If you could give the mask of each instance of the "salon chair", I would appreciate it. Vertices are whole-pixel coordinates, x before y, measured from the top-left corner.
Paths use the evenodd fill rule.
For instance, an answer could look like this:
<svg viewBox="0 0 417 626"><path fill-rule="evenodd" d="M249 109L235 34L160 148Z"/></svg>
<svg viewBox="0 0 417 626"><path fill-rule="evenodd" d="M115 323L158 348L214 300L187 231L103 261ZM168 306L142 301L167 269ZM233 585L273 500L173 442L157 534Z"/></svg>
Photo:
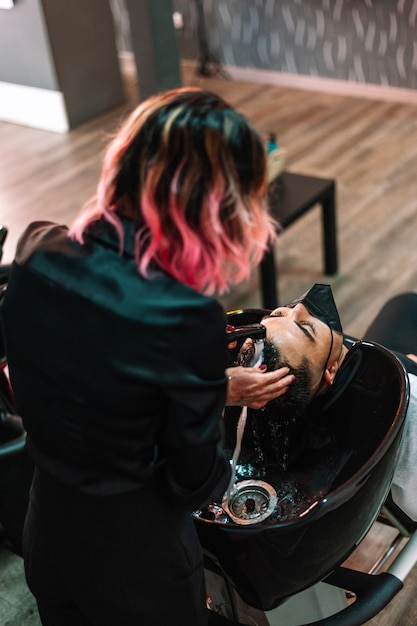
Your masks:
<svg viewBox="0 0 417 626"><path fill-rule="evenodd" d="M12 550L21 556L22 550L21 543L24 524L33 474L33 465L28 456L25 449L26 435L21 418L18 416L6 371L7 364L5 348L1 332L0 333L0 539L7 540ZM9 268L0 267L0 303L3 290L3 285L7 283ZM1 257L1 247L5 238L4 227L0 226L0 259Z"/></svg>
<svg viewBox="0 0 417 626"><path fill-rule="evenodd" d="M5 411L2 405L2 400L0 395L0 527L2 531L0 536L8 541L13 551L21 555L21 541L24 523L28 502L28 497L33 475L33 466L25 450L26 435L19 417Z"/></svg>
<svg viewBox="0 0 417 626"><path fill-rule="evenodd" d="M26 434L21 419L17 414L14 404L8 381L3 369L4 363L0 368L0 526L1 530L0 537L7 540L15 553L21 554L21 541L24 523L28 502L29 492L33 475L33 466L25 450Z"/></svg>
<svg viewBox="0 0 417 626"><path fill-rule="evenodd" d="M404 356L412 350L417 341L417 294L413 292L403 292L392 297L386 302L365 332L364 339L381 343L392 351L402 362L409 373L417 375L417 364ZM397 530L397 534L390 545L373 566L373 572L379 571L389 558L396 553L403 540L411 538L417 530L417 523L408 517L394 502L390 493L381 510L378 521ZM353 337L346 338L348 348L356 342Z"/></svg>
<svg viewBox="0 0 417 626"><path fill-rule="evenodd" d="M223 618L231 624L257 624L253 614L268 616L265 624L287 626L297 625L358 626L365 623L386 606L402 587L405 578L417 560L417 540L412 537L387 572L370 574L343 568L343 563L362 541L378 517L388 496L401 440L409 396L408 378L401 363L390 351L373 342L354 342L337 377L338 382L330 395L314 400L308 411L308 420L330 436L331 448L306 448L300 456L300 464L290 467L288 476L310 475L320 495L298 515L281 521L272 515L258 523L243 526L226 516L212 514L213 508L194 513L195 522L205 557L207 578L215 587L206 589L209 597L226 597ZM340 610L324 617L311 604L311 617L303 622L280 617L286 605L297 606L297 598L324 583L326 590L340 592L345 599L345 589L357 596L353 603L340 603ZM233 312L227 321L236 327L258 323L265 311L254 310ZM226 410L226 448L232 451L234 443L230 439L237 418ZM323 458L331 458L331 449L336 453L336 470L323 475ZM250 432L243 443L240 464L245 465L245 454L251 449ZM263 469L262 480L272 484L274 479ZM233 426L227 430L229 420Z"/></svg>

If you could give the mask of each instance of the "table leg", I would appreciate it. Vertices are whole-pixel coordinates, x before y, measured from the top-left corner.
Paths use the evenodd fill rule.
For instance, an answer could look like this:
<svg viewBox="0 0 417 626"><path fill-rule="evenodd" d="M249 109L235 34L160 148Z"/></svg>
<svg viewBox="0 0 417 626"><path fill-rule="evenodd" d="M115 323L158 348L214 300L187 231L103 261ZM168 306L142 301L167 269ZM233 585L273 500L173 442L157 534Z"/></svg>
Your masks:
<svg viewBox="0 0 417 626"><path fill-rule="evenodd" d="M338 269L337 235L336 228L336 213L335 190L334 184L330 192L322 199L322 215L323 237L325 257L325 274L330 275L337 273Z"/></svg>
<svg viewBox="0 0 417 626"><path fill-rule="evenodd" d="M263 308L268 309L275 309L278 305L278 278L276 270L274 250L271 248L265 255L260 265L260 278L261 282L262 304Z"/></svg>

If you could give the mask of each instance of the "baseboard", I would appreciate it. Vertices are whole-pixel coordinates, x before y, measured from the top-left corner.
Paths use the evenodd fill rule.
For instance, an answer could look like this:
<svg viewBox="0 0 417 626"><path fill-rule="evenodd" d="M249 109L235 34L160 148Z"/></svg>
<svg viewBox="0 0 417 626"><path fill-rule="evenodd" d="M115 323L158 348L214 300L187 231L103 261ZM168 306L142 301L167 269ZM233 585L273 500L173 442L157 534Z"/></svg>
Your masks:
<svg viewBox="0 0 417 626"><path fill-rule="evenodd" d="M221 71L232 79L247 82L252 82L310 91L314 91L377 100L389 101L410 104L417 104L417 90L387 86L334 79L312 76L293 74L275 71L226 65L221 65ZM190 67L197 67L198 63L186 60L183 64Z"/></svg>
<svg viewBox="0 0 417 626"><path fill-rule="evenodd" d="M55 132L62 133L68 132L70 127L63 95L61 92L33 87L3 82L0 82L0 120Z"/></svg>

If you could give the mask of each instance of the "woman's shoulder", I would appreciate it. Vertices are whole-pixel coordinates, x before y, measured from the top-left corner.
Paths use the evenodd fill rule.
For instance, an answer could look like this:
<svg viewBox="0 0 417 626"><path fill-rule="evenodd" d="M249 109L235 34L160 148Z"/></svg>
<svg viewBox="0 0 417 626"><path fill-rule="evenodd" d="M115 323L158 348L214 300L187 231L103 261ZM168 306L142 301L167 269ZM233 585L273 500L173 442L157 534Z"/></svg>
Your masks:
<svg viewBox="0 0 417 626"><path fill-rule="evenodd" d="M57 250L70 243L68 227L67 226L48 221L36 221L28 225L20 237L17 244L15 259L17 263L23 263L38 250Z"/></svg>

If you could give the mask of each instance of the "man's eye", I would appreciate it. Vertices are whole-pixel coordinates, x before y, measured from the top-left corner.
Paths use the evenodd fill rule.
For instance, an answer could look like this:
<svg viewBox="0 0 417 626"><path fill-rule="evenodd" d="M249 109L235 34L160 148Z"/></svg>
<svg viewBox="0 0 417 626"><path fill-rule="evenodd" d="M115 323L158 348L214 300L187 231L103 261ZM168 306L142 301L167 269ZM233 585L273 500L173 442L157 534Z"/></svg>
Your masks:
<svg viewBox="0 0 417 626"><path fill-rule="evenodd" d="M300 321L300 325L306 328L308 333L309 333L313 338L315 334L315 330L313 326L310 322L305 321L302 321L301 323Z"/></svg>

